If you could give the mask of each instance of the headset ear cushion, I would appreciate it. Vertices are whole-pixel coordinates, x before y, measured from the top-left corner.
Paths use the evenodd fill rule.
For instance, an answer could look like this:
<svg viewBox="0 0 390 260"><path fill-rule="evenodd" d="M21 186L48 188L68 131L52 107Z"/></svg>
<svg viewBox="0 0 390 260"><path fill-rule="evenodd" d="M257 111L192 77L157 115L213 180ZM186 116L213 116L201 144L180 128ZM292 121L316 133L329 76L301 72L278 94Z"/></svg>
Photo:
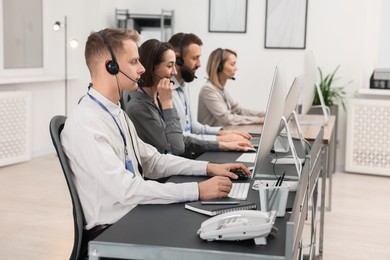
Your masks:
<svg viewBox="0 0 390 260"><path fill-rule="evenodd" d="M219 63L218 68L217 66L217 71L220 72L224 71L223 70L223 66L222 63Z"/></svg>
<svg viewBox="0 0 390 260"><path fill-rule="evenodd" d="M105 65L106 65L106 69L110 74L115 75L119 73L119 68L118 64L114 61L112 60L108 60Z"/></svg>
<svg viewBox="0 0 390 260"><path fill-rule="evenodd" d="M176 57L176 64L179 66L183 66L184 64L184 59L183 61L182 57Z"/></svg>

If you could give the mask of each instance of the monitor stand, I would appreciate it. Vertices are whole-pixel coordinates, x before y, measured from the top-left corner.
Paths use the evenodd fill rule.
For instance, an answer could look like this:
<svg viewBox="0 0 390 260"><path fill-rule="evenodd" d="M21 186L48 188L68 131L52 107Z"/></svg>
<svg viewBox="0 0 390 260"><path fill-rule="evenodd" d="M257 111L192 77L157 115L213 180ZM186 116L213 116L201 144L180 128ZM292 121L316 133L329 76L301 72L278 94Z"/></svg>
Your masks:
<svg viewBox="0 0 390 260"><path fill-rule="evenodd" d="M323 112L324 120L322 121L302 121L301 119L300 124L303 125L315 125L324 126L328 124L330 114L330 110L328 106L326 106L324 100L322 92L318 84L315 84L315 87L319 96L320 104L319 106L312 106L315 107L321 107Z"/></svg>
<svg viewBox="0 0 390 260"><path fill-rule="evenodd" d="M272 163L277 164L295 164L296 172L297 170L298 177L300 177L302 169L302 165L305 159L304 158L302 159L298 157L292 137L287 121L283 115L282 120L286 129L288 142L289 142L291 153L292 151L292 156L290 157L284 158L280 158L272 160Z"/></svg>

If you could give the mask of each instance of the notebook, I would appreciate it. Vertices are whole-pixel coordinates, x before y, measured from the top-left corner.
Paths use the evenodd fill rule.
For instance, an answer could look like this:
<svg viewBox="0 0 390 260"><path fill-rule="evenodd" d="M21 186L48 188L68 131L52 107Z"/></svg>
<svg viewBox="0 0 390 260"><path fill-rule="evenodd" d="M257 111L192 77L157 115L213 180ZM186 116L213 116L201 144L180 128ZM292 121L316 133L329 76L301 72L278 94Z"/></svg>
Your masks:
<svg viewBox="0 0 390 260"><path fill-rule="evenodd" d="M257 207L255 203L254 202L242 201L238 201L234 199L224 198L220 199L221 203L227 203L230 201L235 204L218 204L218 202L218 200L207 201L209 202L213 202L217 203L217 204L208 204L206 205L202 204L202 201L198 201L187 203L185 204L185 208L196 212L210 216L213 216L228 212L240 210L255 210Z"/></svg>

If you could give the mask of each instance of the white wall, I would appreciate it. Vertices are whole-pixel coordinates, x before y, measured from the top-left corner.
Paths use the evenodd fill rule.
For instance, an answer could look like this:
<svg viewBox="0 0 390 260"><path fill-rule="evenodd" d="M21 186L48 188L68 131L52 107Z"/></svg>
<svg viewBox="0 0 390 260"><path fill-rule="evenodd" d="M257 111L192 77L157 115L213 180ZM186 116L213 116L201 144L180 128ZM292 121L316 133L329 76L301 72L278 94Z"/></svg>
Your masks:
<svg viewBox="0 0 390 260"><path fill-rule="evenodd" d="M376 68L390 68L390 47L389 49L390 43L390 15L388 15L390 10L390 1L383 1L382 6L381 21L380 34L379 51L379 55L377 64Z"/></svg>
<svg viewBox="0 0 390 260"><path fill-rule="evenodd" d="M191 84L191 96L193 109L196 114L198 93L205 80L205 67L209 53L217 47L234 49L238 52L238 70L235 81L229 83L228 89L238 100L251 108L264 110L266 105L274 68L279 61L284 60L289 84L294 75L303 72L303 64L304 50L278 50L264 49L265 1L248 0L247 34L208 33L208 1L190 0L183 1L177 0L116 0L112 1L90 0L76 1L44 0L44 36L45 62L48 73L61 74L64 70L63 34L53 32L52 25L55 21L63 19L64 14L68 16L68 38L78 38L80 45L76 50L69 50L69 73L74 79L69 82L69 110L74 109L79 98L85 93L89 78L83 57L84 45L89 33L107 27L115 26L114 8L127 8L133 13L159 13L162 8L175 10L175 32L192 32L201 37L204 43L201 68L197 72L198 79ZM353 96L354 91L363 87L368 87L368 79L383 53L389 58L389 52L381 42L390 25L380 26L390 9L389 4L383 5L388 12L381 12L382 0L318 0L309 2L307 28L307 48L314 51L317 65L325 72L331 72L339 63L341 66L338 74L342 83L353 80L352 84L348 87L349 96ZM30 89L33 93L33 156L40 156L54 151L48 132L48 124L53 115L64 113L64 82L53 82L24 84L0 85L0 89ZM344 165L345 115L342 110L339 121L339 131L340 147L338 151L339 165ZM379 55L380 46L382 51Z"/></svg>
<svg viewBox="0 0 390 260"><path fill-rule="evenodd" d="M290 84L294 76L303 72L304 50L282 50L264 49L265 7L265 1L248 0L247 33L243 34L223 33L208 33L208 1L198 1L194 0L186 1L167 0L163 1L143 0L132 0L130 1L117 1L116 6L123 8L127 8L134 13L146 13L151 12L158 13L161 8L175 10L175 32L192 32L200 36L204 43L201 68L197 72L198 79L191 83L191 94L193 113L197 114L197 101L199 91L205 81L205 68L208 56L211 51L219 47L232 49L238 52L238 71L236 75L236 81L229 82L228 89L236 98L239 102L244 103L251 108L264 110L267 102L274 69L279 62L283 60L287 75L287 84ZM307 32L306 49L314 51L317 66L321 67L324 73L331 72L340 64L338 84L342 85L352 80L352 84L347 86L348 97L353 97L356 90L360 88L368 88L369 78L373 70L378 64L378 57L386 56L389 61L389 54L383 55L383 51L389 52L384 44L381 54L379 54L379 42L383 42L384 35L389 26L381 17L390 11L390 4L384 5L385 11L381 10L382 0L318 0L308 2ZM338 121L338 136L339 144L337 160L338 168L343 168L345 149L346 113L341 109ZM115 5L106 3L106 9L113 9Z"/></svg>
<svg viewBox="0 0 390 260"><path fill-rule="evenodd" d="M99 18L96 14L96 1L90 0L79 1L73 0L68 1L52 0L43 0L43 7L44 61L45 68L43 77L55 76L58 80L18 84L4 84L0 85L0 90L28 90L32 92L32 156L35 157L55 152L49 134L49 121L54 115L61 114L65 114L64 81L64 33L63 28L58 32L54 32L52 28L56 21L64 22L64 16L68 15L68 36L69 40L75 38L79 40L79 47L76 49L68 49L68 68L71 79L68 84L68 109L71 110L77 103L78 99L84 93L88 83L89 76L83 58L84 46L85 40L94 25L98 24Z"/></svg>

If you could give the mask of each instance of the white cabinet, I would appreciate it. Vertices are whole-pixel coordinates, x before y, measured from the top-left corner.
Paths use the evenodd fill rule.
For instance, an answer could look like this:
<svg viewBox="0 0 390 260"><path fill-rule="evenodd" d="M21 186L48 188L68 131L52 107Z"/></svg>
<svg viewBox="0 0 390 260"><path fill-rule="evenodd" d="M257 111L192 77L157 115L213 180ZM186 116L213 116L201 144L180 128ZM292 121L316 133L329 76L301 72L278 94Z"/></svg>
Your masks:
<svg viewBox="0 0 390 260"><path fill-rule="evenodd" d="M31 108L32 96L30 91L21 91L0 91L0 167L7 165L30 160L31 156Z"/></svg>
<svg viewBox="0 0 390 260"><path fill-rule="evenodd" d="M384 90L383 96L372 95L364 97L351 99L349 102L347 124L346 157L346 171L370 174L386 175L390 176L390 97L382 98L390 94L390 90Z"/></svg>

